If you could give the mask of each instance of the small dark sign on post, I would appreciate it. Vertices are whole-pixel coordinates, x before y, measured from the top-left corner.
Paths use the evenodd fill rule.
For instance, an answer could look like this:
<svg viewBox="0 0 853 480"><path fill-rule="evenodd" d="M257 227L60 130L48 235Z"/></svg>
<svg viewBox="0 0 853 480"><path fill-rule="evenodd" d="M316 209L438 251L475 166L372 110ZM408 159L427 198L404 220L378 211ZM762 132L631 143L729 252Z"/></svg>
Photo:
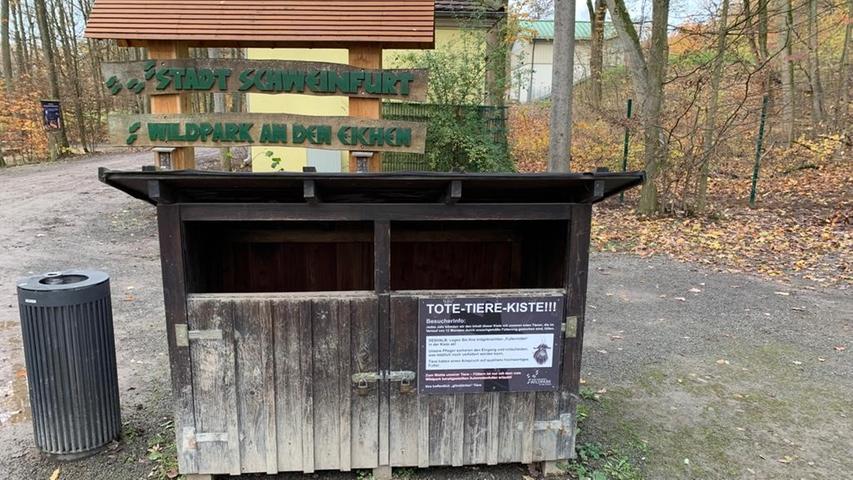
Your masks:
<svg viewBox="0 0 853 480"><path fill-rule="evenodd" d="M45 130L50 131L57 131L62 129L62 119L60 102L56 100L42 100L41 102L43 114L43 122Z"/></svg>
<svg viewBox="0 0 853 480"><path fill-rule="evenodd" d="M419 338L420 358L418 372L419 393L426 394L468 393L555 390L559 385L560 372L562 297L545 296L541 297L490 297L421 299L419 303Z"/></svg>

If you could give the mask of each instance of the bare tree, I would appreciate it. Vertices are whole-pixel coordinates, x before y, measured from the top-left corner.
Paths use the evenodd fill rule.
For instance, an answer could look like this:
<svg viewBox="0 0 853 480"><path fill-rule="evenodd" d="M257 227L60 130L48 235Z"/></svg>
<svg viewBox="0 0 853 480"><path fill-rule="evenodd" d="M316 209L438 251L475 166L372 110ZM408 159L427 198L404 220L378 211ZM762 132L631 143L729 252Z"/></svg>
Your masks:
<svg viewBox="0 0 853 480"><path fill-rule="evenodd" d="M669 0L652 0L652 26L650 46L647 56L643 51L638 34L626 7L624 0L607 0L607 5L624 50L635 92L641 100L642 121L644 133L644 162L647 179L642 188L638 211L643 214L653 214L658 208L657 187L656 183L660 166L667 154L667 139L662 124L662 115L664 99L664 81L668 63L668 34Z"/></svg>
<svg viewBox="0 0 853 480"><path fill-rule="evenodd" d="M60 100L60 95L59 84L54 53L53 35L48 22L45 0L35 0L36 15L39 26L40 33L44 58L48 72L49 92L53 99ZM55 147L59 146L59 150L64 150L68 149L69 145L65 129L65 124L64 119L60 119L60 129L55 134Z"/></svg>
<svg viewBox="0 0 853 480"><path fill-rule="evenodd" d="M818 34L819 30L818 25L818 15L817 0L808 0L808 39L809 53L808 62L812 93L812 124L815 129L824 120L824 96L820 73L820 63Z"/></svg>
<svg viewBox="0 0 853 480"><path fill-rule="evenodd" d="M2 49L3 73L5 82L5 87L7 91L11 89L13 80L12 63L10 39L10 5L9 0L2 0L0 7L0 21L2 25L0 27L0 49Z"/></svg>
<svg viewBox="0 0 853 480"><path fill-rule="evenodd" d="M707 185L710 166L710 160L716 143L715 136L720 90L725 54L727 46L729 0L723 0L720 9L718 24L717 47L711 73L709 97L704 127L700 171L698 185L696 208L700 211L706 210Z"/></svg>
<svg viewBox="0 0 853 480"><path fill-rule="evenodd" d="M573 78L575 6L575 0L556 0L555 5L555 27L551 103L551 113L549 159L549 171L564 172L569 171L571 158L572 126L572 106Z"/></svg>
<svg viewBox="0 0 853 480"><path fill-rule="evenodd" d="M587 7L589 11L591 26L590 67L591 97L592 107L597 111L601 109L602 91L602 82L604 39L604 25L607 8L606 0L595 0L594 5L592 0L587 0Z"/></svg>
<svg viewBox="0 0 853 480"><path fill-rule="evenodd" d="M850 51L853 46L853 18L853 0L847 0L847 21L842 51L839 68L839 74L841 94L838 97L838 102L836 108L836 128L844 128L848 118L848 112L850 101L850 91L853 86L853 63L850 59Z"/></svg>
<svg viewBox="0 0 853 480"><path fill-rule="evenodd" d="M784 139L787 147L794 143L796 131L795 124L795 95L793 49L794 30L792 0L780 0L780 11L782 15L782 25L780 38L782 54L781 69L781 74L783 93L783 104L782 109L783 117Z"/></svg>

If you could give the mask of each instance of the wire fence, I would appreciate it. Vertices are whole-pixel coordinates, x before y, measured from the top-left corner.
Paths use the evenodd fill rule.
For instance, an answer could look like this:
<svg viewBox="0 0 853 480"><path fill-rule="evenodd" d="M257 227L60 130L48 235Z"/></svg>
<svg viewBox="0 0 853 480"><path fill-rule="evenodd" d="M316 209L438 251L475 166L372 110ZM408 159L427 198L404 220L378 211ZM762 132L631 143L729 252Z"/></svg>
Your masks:
<svg viewBox="0 0 853 480"><path fill-rule="evenodd" d="M382 118L388 120L427 122L442 109L447 109L446 105L422 103L382 102ZM489 130L495 143L506 147L507 141L507 107L489 106L457 106L461 114L476 114ZM428 171L432 170L425 154L386 152L382 154L382 171L389 172L412 171Z"/></svg>

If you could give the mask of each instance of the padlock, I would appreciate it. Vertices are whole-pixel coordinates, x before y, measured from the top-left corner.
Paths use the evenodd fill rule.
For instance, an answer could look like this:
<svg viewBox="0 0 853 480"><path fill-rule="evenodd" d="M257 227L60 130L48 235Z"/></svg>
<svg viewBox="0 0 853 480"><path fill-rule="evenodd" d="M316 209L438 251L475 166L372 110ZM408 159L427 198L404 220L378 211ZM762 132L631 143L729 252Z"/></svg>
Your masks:
<svg viewBox="0 0 853 480"><path fill-rule="evenodd" d="M364 379L361 379L357 384L356 390L359 395L363 396L367 395L369 390L369 386L368 382Z"/></svg>
<svg viewBox="0 0 853 480"><path fill-rule="evenodd" d="M410 379L407 378L400 381L400 393L403 394L407 394L412 392L413 390L413 385Z"/></svg>

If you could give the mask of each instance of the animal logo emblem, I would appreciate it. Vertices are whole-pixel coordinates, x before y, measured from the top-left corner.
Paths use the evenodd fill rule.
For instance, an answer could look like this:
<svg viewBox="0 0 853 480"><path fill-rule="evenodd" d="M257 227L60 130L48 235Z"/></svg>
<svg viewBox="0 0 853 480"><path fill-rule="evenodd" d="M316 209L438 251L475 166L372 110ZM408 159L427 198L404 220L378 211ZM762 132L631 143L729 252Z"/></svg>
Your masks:
<svg viewBox="0 0 853 480"><path fill-rule="evenodd" d="M548 351L551 347L550 347L545 344L540 344L534 351L533 357L539 365L543 365L549 360Z"/></svg>

